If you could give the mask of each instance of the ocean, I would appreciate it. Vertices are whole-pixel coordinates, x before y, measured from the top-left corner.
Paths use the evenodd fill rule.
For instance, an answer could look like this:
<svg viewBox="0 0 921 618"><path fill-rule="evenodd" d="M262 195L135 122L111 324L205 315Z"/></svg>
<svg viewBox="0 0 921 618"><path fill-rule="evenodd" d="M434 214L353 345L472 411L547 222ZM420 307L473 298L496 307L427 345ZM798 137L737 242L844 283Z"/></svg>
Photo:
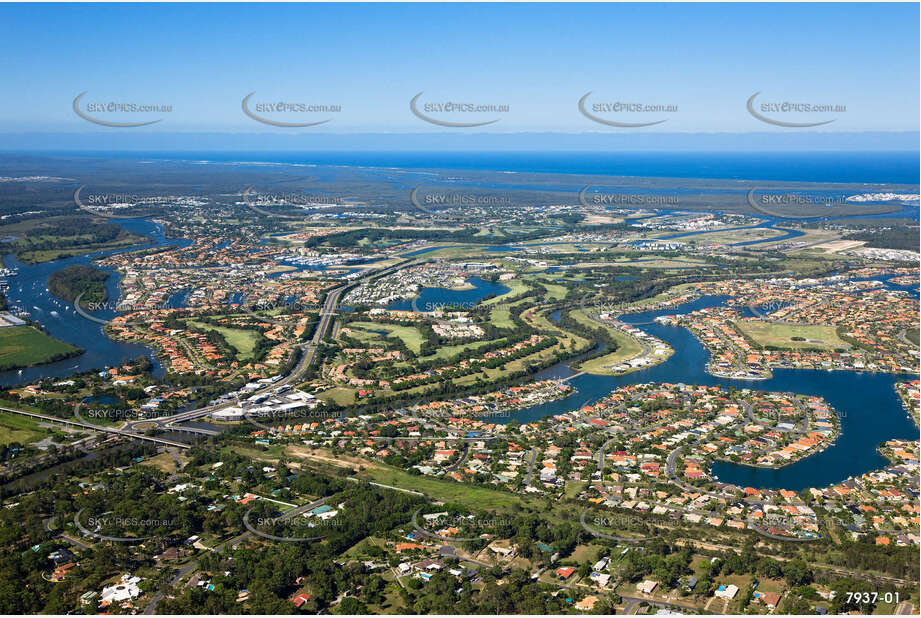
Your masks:
<svg viewBox="0 0 921 618"><path fill-rule="evenodd" d="M83 152L82 156L137 158L244 164L248 163L412 169L469 170L517 173L556 173L565 174L775 181L794 182L920 184L919 151L830 152L826 151L764 152L470 152L383 152L365 151L357 152L183 151L165 152Z"/></svg>

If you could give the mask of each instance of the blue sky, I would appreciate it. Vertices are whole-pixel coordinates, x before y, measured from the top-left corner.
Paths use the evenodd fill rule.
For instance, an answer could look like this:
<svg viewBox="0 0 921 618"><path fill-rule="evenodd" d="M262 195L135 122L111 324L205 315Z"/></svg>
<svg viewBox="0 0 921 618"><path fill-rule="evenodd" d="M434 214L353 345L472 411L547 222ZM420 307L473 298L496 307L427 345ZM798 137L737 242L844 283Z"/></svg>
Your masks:
<svg viewBox="0 0 921 618"><path fill-rule="evenodd" d="M70 107L75 96L87 90L85 100L172 105L171 113L99 116L126 121L164 118L159 124L135 131L289 132L258 123L241 113L241 98L256 90L253 103L275 101L341 105L338 113L266 116L289 120L334 118L322 132L445 132L444 128L422 121L410 112L409 100L421 90L429 100L508 105L509 111L500 114L437 116L444 119L502 119L481 131L504 132L538 131L595 132L917 131L919 127L919 4L829 4L613 4L159 5L0 5L0 38L3 42L2 84L7 100L0 118L0 132L90 132L106 130L78 117ZM816 129L785 129L762 123L746 112L745 101L760 90L759 102L784 101L845 105L846 112L782 117L797 120L837 120ZM577 110L578 99L591 90L593 102L624 102L678 106L674 113L604 117L626 120L669 120L648 128L615 129L591 121Z"/></svg>

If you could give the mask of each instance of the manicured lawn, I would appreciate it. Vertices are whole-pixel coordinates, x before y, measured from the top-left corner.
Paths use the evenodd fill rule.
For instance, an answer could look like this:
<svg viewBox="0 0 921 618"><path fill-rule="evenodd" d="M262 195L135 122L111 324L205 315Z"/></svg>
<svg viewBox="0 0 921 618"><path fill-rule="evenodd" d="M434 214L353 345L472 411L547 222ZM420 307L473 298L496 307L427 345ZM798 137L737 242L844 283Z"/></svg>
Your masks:
<svg viewBox="0 0 921 618"><path fill-rule="evenodd" d="M248 358L252 357L258 339L258 335L255 331L244 329L238 329L223 327L219 327L204 323L190 320L189 324L204 330L212 330L221 334L230 346L236 350L236 355L238 359Z"/></svg>
<svg viewBox="0 0 921 618"><path fill-rule="evenodd" d="M419 361L426 361L451 357L465 350L485 345L491 342L504 341L504 339L496 339L498 340L483 341L447 346L439 347L435 353L429 356L419 357Z"/></svg>
<svg viewBox="0 0 921 618"><path fill-rule="evenodd" d="M369 331L375 330L386 331L388 335L395 336L401 339L408 348L417 354L420 352L422 343L424 341L422 333L415 327L371 322L353 322L347 325L350 328L357 328Z"/></svg>
<svg viewBox="0 0 921 618"><path fill-rule="evenodd" d="M533 299L524 299L516 303L506 304L504 303L490 311L489 318L490 323L497 328L514 328L515 326L511 319L511 309L520 305L529 303Z"/></svg>
<svg viewBox="0 0 921 618"><path fill-rule="evenodd" d="M614 352L588 361L582 364L580 369L589 373L597 375L609 375L613 373L610 367L636 356L642 351L642 347L636 340L621 330L610 327L602 323L593 321L581 310L572 311L572 317L579 322L594 327L603 326L612 337L617 341L618 347Z"/></svg>
<svg viewBox="0 0 921 618"><path fill-rule="evenodd" d="M552 334L557 338L559 342L557 346L548 350L558 350L561 346L565 348L573 348L586 345L588 340L564 330L549 320L547 315L550 311L536 309L531 309L524 311L521 315L524 320L543 333Z"/></svg>
<svg viewBox="0 0 921 618"><path fill-rule="evenodd" d="M379 333L371 332L354 327L352 323L347 326L349 332L344 334L363 343L370 344L380 344L385 336Z"/></svg>
<svg viewBox="0 0 921 618"><path fill-rule="evenodd" d="M0 327L0 368L21 368L49 362L56 357L62 357L77 350L74 346L58 340L30 326Z"/></svg>
<svg viewBox="0 0 921 618"><path fill-rule="evenodd" d="M340 405L350 405L354 403L355 395L354 389L342 387L338 387L316 394L317 397L325 401L334 401Z"/></svg>
<svg viewBox="0 0 921 618"><path fill-rule="evenodd" d="M542 282L543 287L547 288L547 297L554 300L562 300L566 295L568 291L566 287L562 285L558 284L553 284L545 282Z"/></svg>
<svg viewBox="0 0 921 618"><path fill-rule="evenodd" d="M527 275L527 279L533 279L543 284L547 282L551 283L555 283L560 280L564 280L568 282L580 282L585 280L585 274L577 271L560 271L552 273L536 273Z"/></svg>
<svg viewBox="0 0 921 618"><path fill-rule="evenodd" d="M734 323L738 328L760 345L789 349L817 348L825 350L831 350L851 347L846 343L837 336L835 326L778 324L756 320L741 320ZM805 341L794 341L792 337L801 337Z"/></svg>
<svg viewBox="0 0 921 618"><path fill-rule="evenodd" d="M510 309L506 304L490 311L489 320L491 324L497 328L512 328L514 324L511 319Z"/></svg>
<svg viewBox="0 0 921 618"><path fill-rule="evenodd" d="M502 284L509 287L509 291L503 294L487 300L480 304L487 306L503 303L509 298L516 296L526 291L529 287L526 282L519 279L514 279L509 281L503 281Z"/></svg>
<svg viewBox="0 0 921 618"><path fill-rule="evenodd" d="M614 372L609 368L634 357L640 353L642 349L638 342L627 334L617 330L611 330L612 337L618 342L618 348L614 352L588 361L582 364L580 369L588 373L598 375L610 375Z"/></svg>

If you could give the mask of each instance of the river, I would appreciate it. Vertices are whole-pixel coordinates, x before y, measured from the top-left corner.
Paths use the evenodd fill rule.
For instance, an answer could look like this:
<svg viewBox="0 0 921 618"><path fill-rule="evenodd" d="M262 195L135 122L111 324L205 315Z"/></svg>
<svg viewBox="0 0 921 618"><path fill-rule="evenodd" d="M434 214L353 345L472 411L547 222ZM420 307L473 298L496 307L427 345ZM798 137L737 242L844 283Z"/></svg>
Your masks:
<svg viewBox="0 0 921 618"><path fill-rule="evenodd" d="M154 377L161 378L165 371L150 347L112 340L105 333L101 324L88 320L75 312L72 305L52 295L46 288L48 277L57 270L75 264L92 265L92 260L117 253L144 248L172 245L185 246L192 242L184 239L166 239L160 225L144 219L123 219L118 223L128 230L151 239L147 244L72 257L35 264L22 264L11 253L3 256L5 267L18 269L18 275L9 278L8 301L11 307L18 306L31 314L31 319L41 324L48 333L56 338L86 350L84 354L77 357L25 369L0 372L0 386L24 384L44 377L65 378L76 373L117 365L123 361L143 356L150 357L154 366ZM101 269L111 274L106 283L109 299L113 301L120 298L119 284L122 276L107 267ZM107 320L117 314L113 310L102 310L94 314Z"/></svg>
<svg viewBox="0 0 921 618"><path fill-rule="evenodd" d="M822 487L887 466L887 461L876 450L879 443L892 438L918 439L920 433L904 409L894 388L895 382L908 376L866 372L783 369L774 369L771 379L751 381L718 378L705 372L711 354L685 327L656 324L651 320L662 315L684 314L699 309L722 305L727 298L723 296L704 296L696 300L663 310L632 314L621 317L624 322L634 324L671 345L676 352L663 364L620 376L579 375L569 382L577 391L567 398L530 407L512 413L509 419L523 423L536 421L549 415L559 414L604 397L614 389L631 384L653 382L682 383L786 392L823 397L837 412L841 423L841 434L832 446L821 452L779 469L765 469L719 461L712 469L720 481L745 486L799 490L809 487ZM534 375L534 380L569 377L574 374L567 361Z"/></svg>
<svg viewBox="0 0 921 618"><path fill-rule="evenodd" d="M680 306L624 316L624 322L635 324L671 345L676 352L661 365L620 376L579 375L570 381L577 391L569 397L513 412L511 419L529 423L599 399L619 387L635 383L664 382L740 387L821 396L838 412L842 431L835 443L826 450L779 469L765 469L718 461L712 469L721 481L746 486L794 489L825 486L887 465L887 461L875 450L880 442L893 438L918 439L918 430L902 406L893 385L901 376L869 372L775 369L770 380L749 381L718 378L705 372L710 353L686 328L652 323L657 316L682 313L722 304L727 297L706 296ZM18 268L18 275L10 279L9 303L25 308L52 336L87 350L82 356L23 370L0 372L0 385L6 386L25 383L44 377L63 378L79 372L116 365L123 360L145 355L154 361L155 376L162 377L163 369L150 347L114 341L106 336L102 326L76 314L72 307L47 292L45 285L51 272L72 264L89 264L96 258L139 248L133 247L31 265L21 264L11 255L4 256L5 266ZM470 279L473 289L462 290L423 288L415 306L475 303L490 295L502 295L510 288L475 277ZM146 247L190 244L188 240L164 238L160 225L140 218L120 221L125 228L152 239ZM573 374L567 361L536 374L534 380L569 377ZM119 297L119 274L107 269L112 275L106 283L111 300ZM411 310L414 302L407 300L392 304L390 308ZM884 285L891 289L916 290L891 284L886 276ZM115 314L99 312L105 318Z"/></svg>

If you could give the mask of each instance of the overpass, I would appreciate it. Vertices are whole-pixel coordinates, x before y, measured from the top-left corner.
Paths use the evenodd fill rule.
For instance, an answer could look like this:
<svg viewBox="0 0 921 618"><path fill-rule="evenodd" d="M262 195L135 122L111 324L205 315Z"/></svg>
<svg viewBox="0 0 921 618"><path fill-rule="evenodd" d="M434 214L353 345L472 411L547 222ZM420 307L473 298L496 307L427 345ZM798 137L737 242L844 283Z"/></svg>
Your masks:
<svg viewBox="0 0 921 618"><path fill-rule="evenodd" d="M206 436L216 436L220 434L220 431L196 427L178 426L171 424L161 426L161 429L169 431L188 433Z"/></svg>
<svg viewBox="0 0 921 618"><path fill-rule="evenodd" d="M368 270L354 281L330 290L321 309L318 323L310 342L298 345L303 353L300 360L296 366L287 376L275 383L269 384L253 393L258 394L265 393L298 380L314 360L318 346L329 330L331 325L335 318L340 298L343 292L363 279L385 276L407 265L407 261L402 261L386 268ZM155 422L162 425L171 425L201 418L233 405L233 403L223 403L163 417L148 419L144 422Z"/></svg>
<svg viewBox="0 0 921 618"><path fill-rule="evenodd" d="M42 420L48 422L54 422L101 432L115 434L125 437L148 441L169 446L186 449L191 448L192 445L163 438L155 437L120 429L105 427L84 422L67 419L5 407L0 407L0 411L8 412Z"/></svg>

